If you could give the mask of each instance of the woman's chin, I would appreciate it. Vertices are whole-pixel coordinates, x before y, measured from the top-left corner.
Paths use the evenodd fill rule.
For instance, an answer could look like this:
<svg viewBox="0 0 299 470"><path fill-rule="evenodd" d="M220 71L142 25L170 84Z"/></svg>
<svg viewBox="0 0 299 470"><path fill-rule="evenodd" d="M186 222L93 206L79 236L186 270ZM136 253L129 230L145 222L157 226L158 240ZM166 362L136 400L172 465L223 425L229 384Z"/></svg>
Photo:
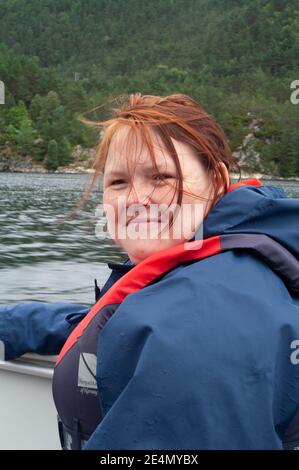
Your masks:
<svg viewBox="0 0 299 470"><path fill-rule="evenodd" d="M153 254L171 247L179 243L177 240L133 240L122 244L122 248L127 252L130 259L134 264L137 264Z"/></svg>

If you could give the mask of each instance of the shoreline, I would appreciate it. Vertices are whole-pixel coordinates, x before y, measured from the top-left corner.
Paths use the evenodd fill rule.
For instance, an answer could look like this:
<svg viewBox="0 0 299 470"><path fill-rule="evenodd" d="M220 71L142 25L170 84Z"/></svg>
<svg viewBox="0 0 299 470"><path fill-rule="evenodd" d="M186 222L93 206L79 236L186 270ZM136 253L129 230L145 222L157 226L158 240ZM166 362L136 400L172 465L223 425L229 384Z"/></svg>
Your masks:
<svg viewBox="0 0 299 470"><path fill-rule="evenodd" d="M299 182L299 177L283 177L275 175L271 175L262 173L258 173L252 172L253 173L246 172L242 172L241 170L241 180L245 179L254 178L261 180L263 179L266 180L286 181L290 181ZM236 179L238 178L238 174L232 173L230 173L231 178Z"/></svg>
<svg viewBox="0 0 299 470"><path fill-rule="evenodd" d="M0 171L0 173L9 173L48 174L93 174L94 170L91 168L78 167L74 168L61 167L54 171L50 171L41 166L38 166L34 168L27 168L9 169ZM252 178L268 180L285 181L290 181L299 182L299 177L284 177L256 172L241 171L241 180ZM239 175L236 173L230 173L230 177L237 180Z"/></svg>
<svg viewBox="0 0 299 470"><path fill-rule="evenodd" d="M77 160L82 156L83 152L81 147L77 146L74 152L74 160L69 166L60 166L55 170L47 170L43 164L33 161L32 157L28 155L21 158L20 156L16 155L13 157L6 155L0 155L0 173L9 173L56 174L94 174L95 170L92 168L94 156L90 151L85 150L85 159L80 161ZM268 180L289 181L299 182L299 176L287 177L283 177L254 170L252 171L241 167L241 180L252 178ZM239 174L233 171L229 173L231 179L238 180Z"/></svg>

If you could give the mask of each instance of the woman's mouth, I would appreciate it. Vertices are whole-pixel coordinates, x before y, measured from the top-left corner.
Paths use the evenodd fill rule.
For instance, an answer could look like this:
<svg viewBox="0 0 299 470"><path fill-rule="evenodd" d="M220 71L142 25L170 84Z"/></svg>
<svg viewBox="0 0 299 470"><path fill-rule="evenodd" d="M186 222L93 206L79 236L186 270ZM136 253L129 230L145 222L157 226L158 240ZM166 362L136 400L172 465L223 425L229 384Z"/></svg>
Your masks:
<svg viewBox="0 0 299 470"><path fill-rule="evenodd" d="M162 222L158 219L154 219L140 218L136 218L128 222L131 223L141 224L144 223L158 223Z"/></svg>

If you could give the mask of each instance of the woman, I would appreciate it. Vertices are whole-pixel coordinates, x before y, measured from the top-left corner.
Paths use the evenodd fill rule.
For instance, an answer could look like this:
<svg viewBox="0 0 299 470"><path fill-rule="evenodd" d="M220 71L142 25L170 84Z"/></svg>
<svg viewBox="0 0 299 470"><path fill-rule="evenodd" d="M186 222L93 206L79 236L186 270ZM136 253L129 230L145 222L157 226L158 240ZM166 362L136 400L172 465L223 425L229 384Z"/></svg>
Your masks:
<svg viewBox="0 0 299 470"><path fill-rule="evenodd" d="M59 417L59 429L63 447L71 449L258 449L296 448L299 444L299 279L298 200L288 198L282 189L264 185L255 178L230 185L229 170L236 164L223 133L210 116L190 97L179 94L163 97L143 95L136 92L114 109L111 119L95 124L105 130L95 161L95 177L103 172L103 199L108 229L115 242L128 253L128 260L122 265L112 264L113 271L92 309L66 304L29 304L3 307L0 317L0 337L4 342L8 359L28 351L51 354L60 352L54 372L53 393ZM24 323L29 334L24 338Z"/></svg>

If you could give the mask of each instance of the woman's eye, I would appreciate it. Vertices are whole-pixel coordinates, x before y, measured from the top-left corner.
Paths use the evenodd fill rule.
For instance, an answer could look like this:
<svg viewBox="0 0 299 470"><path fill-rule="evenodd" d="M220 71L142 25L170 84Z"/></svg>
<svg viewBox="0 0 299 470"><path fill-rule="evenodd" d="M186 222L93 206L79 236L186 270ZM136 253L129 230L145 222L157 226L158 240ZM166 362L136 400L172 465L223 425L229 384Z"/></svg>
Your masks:
<svg viewBox="0 0 299 470"><path fill-rule="evenodd" d="M115 180L110 183L112 185L119 185L125 183L125 180L119 179L117 180Z"/></svg>
<svg viewBox="0 0 299 470"><path fill-rule="evenodd" d="M153 177L156 182L160 182L165 180L167 179L174 178L171 175L163 174L159 175L154 175Z"/></svg>

